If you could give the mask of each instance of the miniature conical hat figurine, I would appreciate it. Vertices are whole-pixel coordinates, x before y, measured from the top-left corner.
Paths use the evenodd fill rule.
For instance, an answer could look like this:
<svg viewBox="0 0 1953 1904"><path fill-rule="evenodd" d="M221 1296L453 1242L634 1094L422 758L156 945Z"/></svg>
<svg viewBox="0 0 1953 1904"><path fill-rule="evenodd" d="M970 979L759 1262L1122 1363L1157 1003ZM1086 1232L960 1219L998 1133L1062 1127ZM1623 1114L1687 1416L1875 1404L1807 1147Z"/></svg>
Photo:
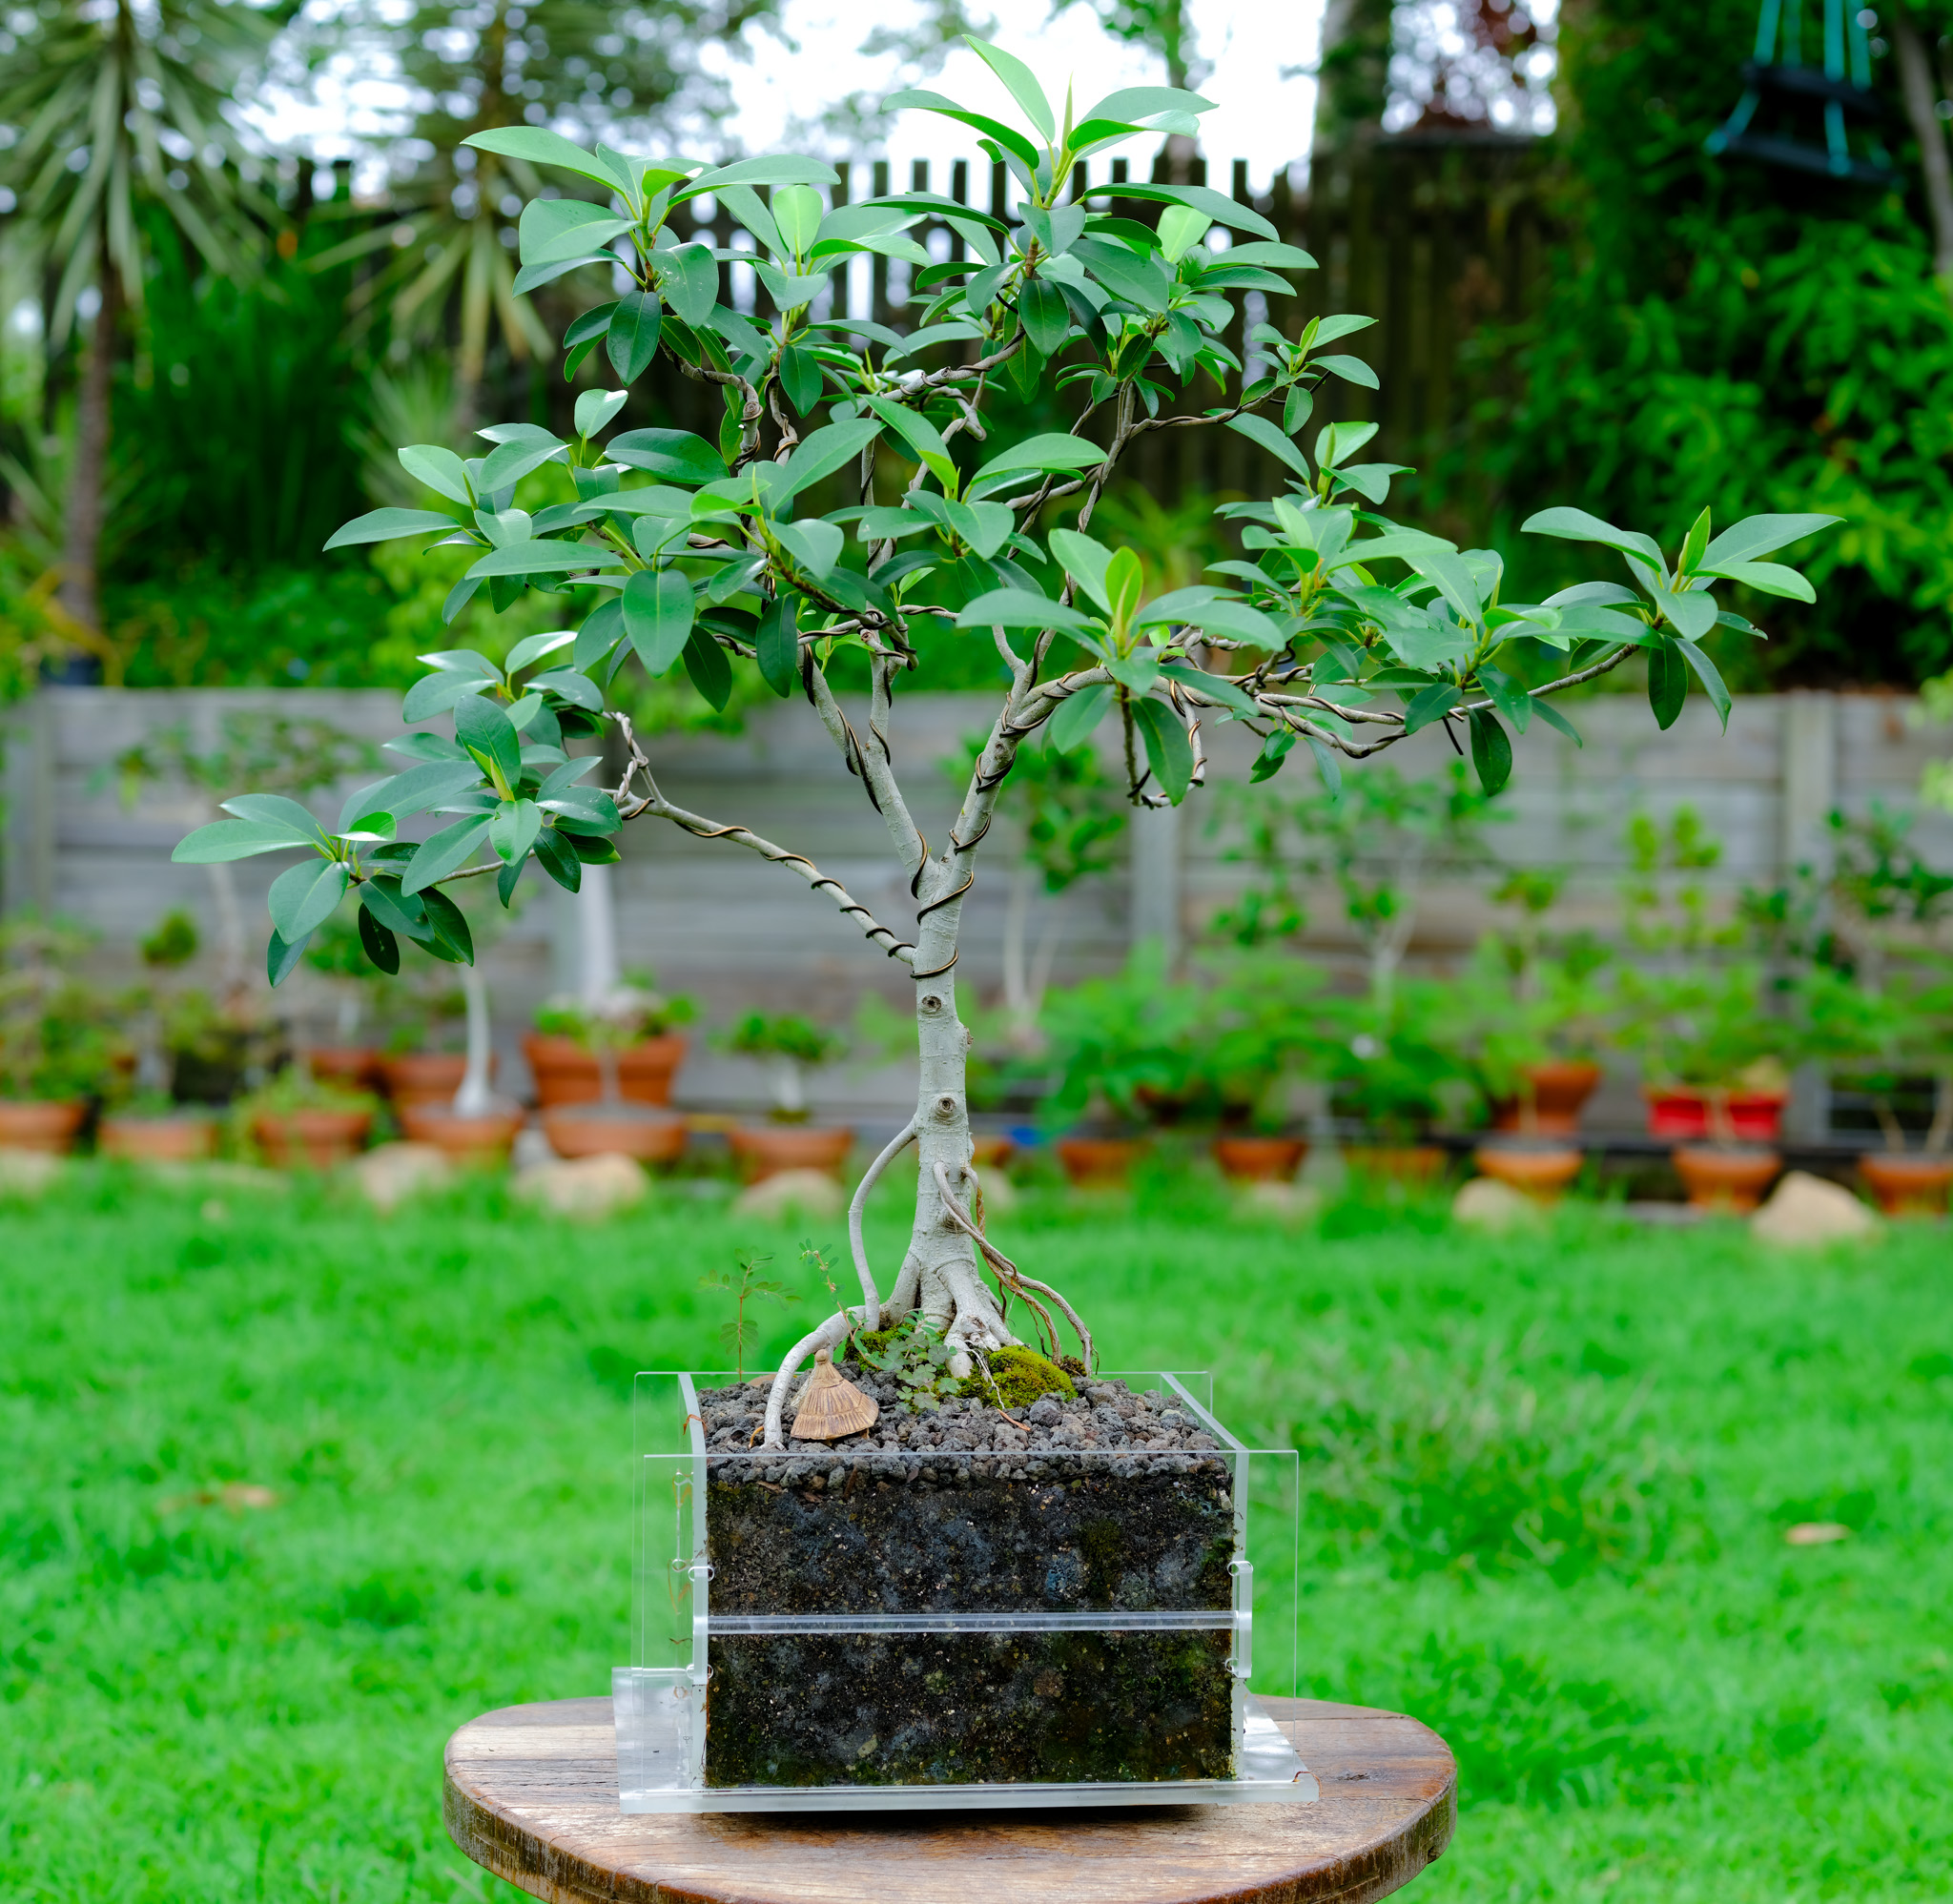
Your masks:
<svg viewBox="0 0 1953 1904"><path fill-rule="evenodd" d="M831 1352L824 1347L816 1355L814 1368L804 1389L791 1427L791 1435L799 1440L833 1441L863 1431L875 1423L880 1409L874 1400L842 1377L833 1365Z"/></svg>

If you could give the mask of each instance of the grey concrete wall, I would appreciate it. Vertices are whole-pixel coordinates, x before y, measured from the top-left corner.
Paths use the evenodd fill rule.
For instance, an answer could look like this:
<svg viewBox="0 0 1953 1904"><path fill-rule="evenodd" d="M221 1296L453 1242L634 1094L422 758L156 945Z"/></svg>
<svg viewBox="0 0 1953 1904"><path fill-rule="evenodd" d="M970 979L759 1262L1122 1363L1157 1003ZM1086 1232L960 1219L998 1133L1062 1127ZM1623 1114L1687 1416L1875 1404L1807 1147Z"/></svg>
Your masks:
<svg viewBox="0 0 1953 1904"><path fill-rule="evenodd" d="M1627 816L1692 806L1726 849L1708 883L1728 896L1746 884L1767 885L1820 846L1824 812L1910 804L1925 761L1953 748L1953 736L1918 728L1903 696L1796 694L1739 701L1725 737L1698 697L1667 735L1655 729L1639 696L1604 695L1571 708L1587 743L1582 749L1537 724L1520 742L1507 821L1488 832L1501 861L1571 869L1562 922L1614 927ZM5 905L53 909L97 929L103 971L134 972L134 941L172 906L186 906L216 938L216 896L206 870L170 864L170 847L212 812L194 789L150 785L126 806L108 768L147 733L182 725L211 747L226 711L248 706L321 718L377 744L398 734L398 698L389 693L51 688L10 711L6 729ZM740 850L644 822L629 830L616 886L623 961L697 997L709 1022L758 1005L847 1020L870 989L904 1007L901 972L796 878ZM653 747L662 783L672 799L723 822L737 821L814 860L903 933L914 911L880 822L806 707L783 704L756 713L741 737L667 736ZM1190 945L1242 883L1217 801L1197 796L1177 815L1144 819L1126 865L1064 898L1059 978L1117 965L1134 932L1175 930ZM577 963L577 906L533 874L527 903L485 957L507 1060L535 1003L571 983ZM939 764L994 711L982 697L922 694L899 704L894 743L919 821L934 840L948 828L956 795ZM1412 959L1443 969L1494 921L1484 877L1433 881L1420 896ZM997 992L1013 847L1004 824L970 902L958 976L987 997ZM763 1088L756 1069L701 1048L684 1075L681 1095L704 1106L755 1101ZM906 1094L903 1072L841 1065L817 1083L816 1100L828 1108L887 1109ZM1355 950L1329 891L1309 895L1308 954L1353 971ZM285 862L274 855L234 868L254 972L261 969L263 888ZM330 988L308 972L278 995L307 1035L326 1036L335 1007ZM1245 780L1248 738L1224 726L1210 734L1214 781ZM1450 750L1429 730L1387 757L1408 775L1440 769ZM1942 863L1953 862L1953 816L1923 815L1916 837ZM1307 758L1292 758L1276 788L1296 791L1314 783Z"/></svg>

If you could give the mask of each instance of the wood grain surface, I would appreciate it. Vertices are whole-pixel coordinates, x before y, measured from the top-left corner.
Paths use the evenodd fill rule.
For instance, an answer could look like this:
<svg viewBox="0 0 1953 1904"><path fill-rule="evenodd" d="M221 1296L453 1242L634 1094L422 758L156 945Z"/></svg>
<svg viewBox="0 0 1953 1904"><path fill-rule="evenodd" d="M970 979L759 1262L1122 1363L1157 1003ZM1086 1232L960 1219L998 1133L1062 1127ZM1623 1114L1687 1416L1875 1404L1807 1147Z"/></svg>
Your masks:
<svg viewBox="0 0 1953 1904"><path fill-rule="evenodd" d="M626 1815L619 1811L610 1700L588 1698L501 1709L463 1725L446 1747L444 1813L449 1835L467 1856L536 1896L567 1904L970 1904L973 1898L1028 1904L1291 1904L1317 1899L1364 1904L1405 1886L1446 1849L1456 1822L1456 1766L1442 1740L1416 1720L1369 1709L1312 1701L1264 1700L1319 1781L1323 1798L1313 1804L919 1813Z"/></svg>

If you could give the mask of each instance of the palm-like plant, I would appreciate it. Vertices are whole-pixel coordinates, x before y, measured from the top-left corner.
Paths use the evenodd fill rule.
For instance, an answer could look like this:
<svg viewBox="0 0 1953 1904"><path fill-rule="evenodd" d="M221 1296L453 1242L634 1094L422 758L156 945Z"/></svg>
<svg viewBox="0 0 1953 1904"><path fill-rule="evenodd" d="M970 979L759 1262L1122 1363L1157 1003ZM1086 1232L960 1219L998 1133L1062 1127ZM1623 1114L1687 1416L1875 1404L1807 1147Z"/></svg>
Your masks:
<svg viewBox="0 0 1953 1904"><path fill-rule="evenodd" d="M389 298L396 339L408 345L456 335L459 428L470 427L491 340L497 334L517 361L552 352L555 343L519 285L515 253L520 207L542 190L542 180L526 162L463 145L471 133L526 123L545 124L601 139L654 117L683 94L703 100L711 85L696 65L697 49L708 40L735 38L747 24L774 10L775 0L668 0L654 10L599 4L594 0L490 0L486 6L457 7L452 0L423 0L403 21L377 14L353 30L392 50L418 102L411 134L438 155L394 193L401 218L356 235L311 260L320 270L379 251L393 250L395 258L354 295L362 301Z"/></svg>
<svg viewBox="0 0 1953 1904"><path fill-rule="evenodd" d="M68 618L85 632L100 630L97 581L113 367L125 305L140 306L150 221L140 215L145 203L161 205L181 237L211 269L232 275L250 269L256 249L249 217L272 210L253 190L254 160L224 111L248 72L261 61L292 1L263 7L205 0L104 0L85 9L64 0L40 0L9 15L17 43L0 81L0 124L13 134L0 157L0 180L14 201L4 239L54 279L49 339L57 345L69 336L87 289L98 297L82 383L63 538L60 603Z"/></svg>

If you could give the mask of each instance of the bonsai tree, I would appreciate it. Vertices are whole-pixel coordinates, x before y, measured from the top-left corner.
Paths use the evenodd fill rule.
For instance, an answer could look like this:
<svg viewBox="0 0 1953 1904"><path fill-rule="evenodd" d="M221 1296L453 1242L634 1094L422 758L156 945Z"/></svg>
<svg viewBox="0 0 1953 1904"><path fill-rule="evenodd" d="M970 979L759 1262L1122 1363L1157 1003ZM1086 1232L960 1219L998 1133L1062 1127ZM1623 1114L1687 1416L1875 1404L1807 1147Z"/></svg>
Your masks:
<svg viewBox="0 0 1953 1904"><path fill-rule="evenodd" d="M69 922L20 912L0 927L0 1098L20 1101L62 1101L97 1095L109 1082L120 1044L112 1028L109 1000L74 972L91 940L87 931Z"/></svg>
<svg viewBox="0 0 1953 1904"><path fill-rule="evenodd" d="M573 626L524 639L500 663L469 648L435 652L402 706L411 723L451 714L454 736L416 733L406 771L356 794L329 825L289 798L247 795L176 849L187 861L297 851L270 889L269 975L281 979L346 892L357 892L370 954L385 966L404 937L456 944L452 886L484 878L507 900L529 863L571 890L622 827L653 820L753 853L836 908L913 977L920 1077L916 1115L867 1170L857 1199L909 1141L921 1153L913 1237L887 1298L860 1250L861 1300L796 1343L774 1385L765 1433L777 1445L790 1375L812 1353L918 1308L956 1353L1016 1341L981 1261L1010 1293L1043 1290L979 1231L956 973L962 904L1018 749L1049 729L1060 748L1111 721L1127 799L1176 805L1207 779L1205 730L1231 720L1253 734L1264 779L1299 749L1327 782L1428 727L1444 731L1495 793L1533 721L1571 732L1557 698L1638 657L1658 723L1675 721L1693 676L1720 711L1730 698L1700 640L1719 624L1750 629L1715 600L1720 582L1807 597L1800 576L1761 559L1825 525L1823 516L1758 516L1715 534L1705 509L1674 549L1571 508L1532 517L1532 531L1600 544L1626 563L1627 583L1593 580L1536 604L1506 601L1501 557L1395 523L1384 514L1396 466L1359 460L1374 425L1338 421L1308 431L1316 391L1329 377L1372 385L1367 364L1331 347L1370 321L1351 315L1251 328L1246 366L1223 342L1238 294L1291 295L1287 273L1314 268L1254 210L1200 185L1125 184L1072 194L1092 156L1140 133L1191 133L1211 102L1171 87L1120 90L1079 113L1001 49L972 41L1008 95L1010 121L923 92L890 100L974 125L1018 182L1013 218L915 192L831 205L836 174L810 157L756 157L711 169L583 148L540 126L479 132L466 144L554 171L601 194L537 197L521 214L522 291L596 260L629 285L565 333L569 373L601 350L620 387L583 391L567 439L526 420L486 425L482 459L420 445L400 452L439 507L378 509L340 529L332 543L457 539L480 551L449 604L553 592ZM685 672L715 706L749 668L778 696L803 698L885 825L915 906L914 924L881 919L795 847L675 802L609 684L622 667ZM1205 583L1146 597L1139 556L1092 534L1095 505L1134 445L1156 430L1234 429L1288 471L1282 494L1223 506L1244 552ZM990 642L1009 677L949 831L925 839L896 771L893 734L898 693L957 642ZM915 264L919 320L907 337L824 311L837 267L867 251ZM660 358L724 399L715 441L668 428L612 430L635 381ZM672 231L673 212L710 193L758 246L720 256ZM1005 439L996 410L1004 388L1073 405L1074 428ZM613 728L622 773L600 791L564 740ZM719 301L720 262L748 260L771 309L748 317ZM548 463L566 465L580 500L530 513L522 487ZM925 219L948 227L963 255L938 263L909 233ZM1172 407L1200 379L1220 393L1204 413ZM444 823L417 842L401 823L429 811ZM844 706L844 668L867 690Z"/></svg>
<svg viewBox="0 0 1953 1904"><path fill-rule="evenodd" d="M1616 991L1620 1013L1616 1042L1641 1057L1645 1075L1653 1085L1692 1087L1707 1094L1712 1136L1726 1141L1732 1136L1727 1101L1734 1091L1787 1093L1790 1070L1804 1056L1808 1030L1788 1011L1773 1013L1768 1005L1770 988L1761 966L1746 961L1717 969L1698 967L1675 972L1651 972L1624 966L1617 974Z"/></svg>
<svg viewBox="0 0 1953 1904"><path fill-rule="evenodd" d="M833 1061L844 1053L845 1042L839 1034L797 1014L769 1015L755 1012L739 1020L720 1040L727 1051L763 1060L769 1067L773 1101L772 1117L779 1122L803 1122L808 1115L805 1087L806 1072Z"/></svg>
<svg viewBox="0 0 1953 1904"><path fill-rule="evenodd" d="M623 1054L643 1041L663 1035L695 1017L695 1003L683 993L668 997L657 991L649 973L640 973L631 982L615 985L587 1001L561 994L545 1000L535 1014L535 1029L544 1035L571 1038L595 1058L600 1077L600 1103L611 1110L622 1108L620 1062Z"/></svg>

